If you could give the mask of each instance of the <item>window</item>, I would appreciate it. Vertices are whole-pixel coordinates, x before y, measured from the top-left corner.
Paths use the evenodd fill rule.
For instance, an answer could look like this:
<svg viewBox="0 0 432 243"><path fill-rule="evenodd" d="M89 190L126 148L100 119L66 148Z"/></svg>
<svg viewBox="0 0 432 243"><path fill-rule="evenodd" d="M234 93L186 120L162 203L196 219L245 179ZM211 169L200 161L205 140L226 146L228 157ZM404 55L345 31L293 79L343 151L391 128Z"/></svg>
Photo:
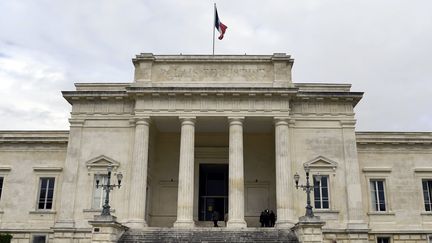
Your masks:
<svg viewBox="0 0 432 243"><path fill-rule="evenodd" d="M1 198L3 186L3 182L4 178L2 177L0 177L0 200Z"/></svg>
<svg viewBox="0 0 432 243"><path fill-rule="evenodd" d="M98 209L102 208L105 198L105 190L100 186L97 189L96 186L97 182L95 181L99 180L99 185L105 185L107 184L107 175L95 175L94 180L93 194L92 207L94 209Z"/></svg>
<svg viewBox="0 0 432 243"><path fill-rule="evenodd" d="M374 180L370 180L371 196L372 200L372 206L373 210L378 211L386 211L385 192L384 184L384 180L380 179L372 179Z"/></svg>
<svg viewBox="0 0 432 243"><path fill-rule="evenodd" d="M316 209L329 209L329 191L328 184L329 180L328 176L321 176L321 180L319 181L316 180L316 176L314 176L313 178L314 188L314 192L313 190L314 196L314 204Z"/></svg>
<svg viewBox="0 0 432 243"><path fill-rule="evenodd" d="M390 243L390 237L377 237L377 243Z"/></svg>
<svg viewBox="0 0 432 243"><path fill-rule="evenodd" d="M432 194L432 180L430 179L425 179L423 180L422 181L423 193L424 199L425 211L432 211L432 200L431 202Z"/></svg>
<svg viewBox="0 0 432 243"><path fill-rule="evenodd" d="M46 235L34 235L32 238L32 243L46 243Z"/></svg>
<svg viewBox="0 0 432 243"><path fill-rule="evenodd" d="M45 210L52 209L53 203L54 188L55 178L51 177L47 178L40 178L39 192L38 209Z"/></svg>

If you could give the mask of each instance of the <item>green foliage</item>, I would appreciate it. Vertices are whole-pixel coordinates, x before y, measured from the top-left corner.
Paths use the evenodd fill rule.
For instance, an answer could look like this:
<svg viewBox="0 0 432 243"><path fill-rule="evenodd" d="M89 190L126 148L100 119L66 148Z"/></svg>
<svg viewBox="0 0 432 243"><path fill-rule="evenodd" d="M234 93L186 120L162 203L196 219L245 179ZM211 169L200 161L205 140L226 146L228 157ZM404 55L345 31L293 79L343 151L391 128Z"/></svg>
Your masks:
<svg viewBox="0 0 432 243"><path fill-rule="evenodd" d="M10 243L12 238L14 237L11 234L7 233L0 233L0 243Z"/></svg>

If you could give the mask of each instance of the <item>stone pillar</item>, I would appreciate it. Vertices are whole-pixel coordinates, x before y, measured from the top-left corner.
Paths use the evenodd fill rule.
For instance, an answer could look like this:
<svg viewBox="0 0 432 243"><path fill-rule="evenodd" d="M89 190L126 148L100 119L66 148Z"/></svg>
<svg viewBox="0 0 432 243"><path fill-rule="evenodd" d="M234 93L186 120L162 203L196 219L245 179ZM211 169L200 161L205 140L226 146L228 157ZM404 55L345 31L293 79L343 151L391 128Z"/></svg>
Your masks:
<svg viewBox="0 0 432 243"><path fill-rule="evenodd" d="M91 242L94 243L110 243L108 242L114 243L118 242L123 233L129 228L124 226L116 221L116 217L112 216L104 216L96 215L92 221L89 221L89 224L92 225L92 237Z"/></svg>
<svg viewBox="0 0 432 243"><path fill-rule="evenodd" d="M178 194L177 217L174 227L183 228L190 228L195 226L193 219L193 212L194 190L194 155L195 117L189 117L187 118L180 118L181 124L180 158L179 163L179 175Z"/></svg>
<svg viewBox="0 0 432 243"><path fill-rule="evenodd" d="M134 144L133 155L131 170L129 204L129 218L127 224L128 227L133 228L143 228L148 226L145 220L146 211L146 195L147 181L148 159L149 137L150 118L146 117L138 118L136 120Z"/></svg>
<svg viewBox="0 0 432 243"><path fill-rule="evenodd" d="M274 121L275 127L275 158L276 192L276 196L277 218L276 227L281 228L291 228L294 224L294 211L292 198L294 186L291 170L289 134L288 118L280 118L276 117Z"/></svg>
<svg viewBox="0 0 432 243"><path fill-rule="evenodd" d="M321 221L319 217L310 217L302 216L304 217L300 217L299 222L295 225L294 230L297 236L300 243L322 243L323 241L322 227L324 226L325 222Z"/></svg>
<svg viewBox="0 0 432 243"><path fill-rule="evenodd" d="M61 231L70 230L75 227L74 220L75 202L76 198L77 184L77 178L80 160L81 145L82 135L82 129L84 122L83 120L70 119L70 130L65 163L63 171L63 177L61 195L57 198L60 198L60 206L57 220L54 226L54 231L60 230Z"/></svg>
<svg viewBox="0 0 432 243"><path fill-rule="evenodd" d="M228 218L227 227L232 228L243 228L247 227L246 223L244 219L244 176L243 153L243 117L229 118L228 117L229 121L229 213Z"/></svg>
<svg viewBox="0 0 432 243"><path fill-rule="evenodd" d="M341 124L342 128L343 144L345 164L345 178L347 198L347 213L348 221L347 228L357 230L367 230L368 226L364 218L363 211L364 213L363 207L361 186L357 147L355 133L355 120L350 121L342 121Z"/></svg>

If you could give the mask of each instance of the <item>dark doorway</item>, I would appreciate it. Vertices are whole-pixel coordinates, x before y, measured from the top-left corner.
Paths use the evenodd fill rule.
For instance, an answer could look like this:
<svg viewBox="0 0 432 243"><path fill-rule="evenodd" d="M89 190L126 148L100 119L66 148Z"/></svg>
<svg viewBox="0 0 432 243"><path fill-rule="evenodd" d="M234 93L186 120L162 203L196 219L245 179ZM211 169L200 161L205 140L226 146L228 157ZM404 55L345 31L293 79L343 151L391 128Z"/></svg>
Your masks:
<svg viewBox="0 0 432 243"><path fill-rule="evenodd" d="M199 185L199 221L211 221L212 217L213 211L217 211L219 215L219 219L220 221L224 220L224 216L228 211L228 164L200 164Z"/></svg>

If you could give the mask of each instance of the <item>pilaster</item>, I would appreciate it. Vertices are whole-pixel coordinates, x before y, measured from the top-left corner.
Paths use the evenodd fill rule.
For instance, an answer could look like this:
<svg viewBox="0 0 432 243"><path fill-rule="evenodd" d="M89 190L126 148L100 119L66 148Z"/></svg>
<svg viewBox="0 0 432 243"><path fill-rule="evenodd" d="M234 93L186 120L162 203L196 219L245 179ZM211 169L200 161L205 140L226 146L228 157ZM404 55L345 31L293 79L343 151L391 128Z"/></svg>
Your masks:
<svg viewBox="0 0 432 243"><path fill-rule="evenodd" d="M63 170L63 177L61 193L60 197L60 205L59 209L58 218L54 226L54 230L73 230L75 226L74 214L77 186L77 178L80 160L80 156L82 135L83 130L84 120L70 119L70 130L67 150L66 159Z"/></svg>

